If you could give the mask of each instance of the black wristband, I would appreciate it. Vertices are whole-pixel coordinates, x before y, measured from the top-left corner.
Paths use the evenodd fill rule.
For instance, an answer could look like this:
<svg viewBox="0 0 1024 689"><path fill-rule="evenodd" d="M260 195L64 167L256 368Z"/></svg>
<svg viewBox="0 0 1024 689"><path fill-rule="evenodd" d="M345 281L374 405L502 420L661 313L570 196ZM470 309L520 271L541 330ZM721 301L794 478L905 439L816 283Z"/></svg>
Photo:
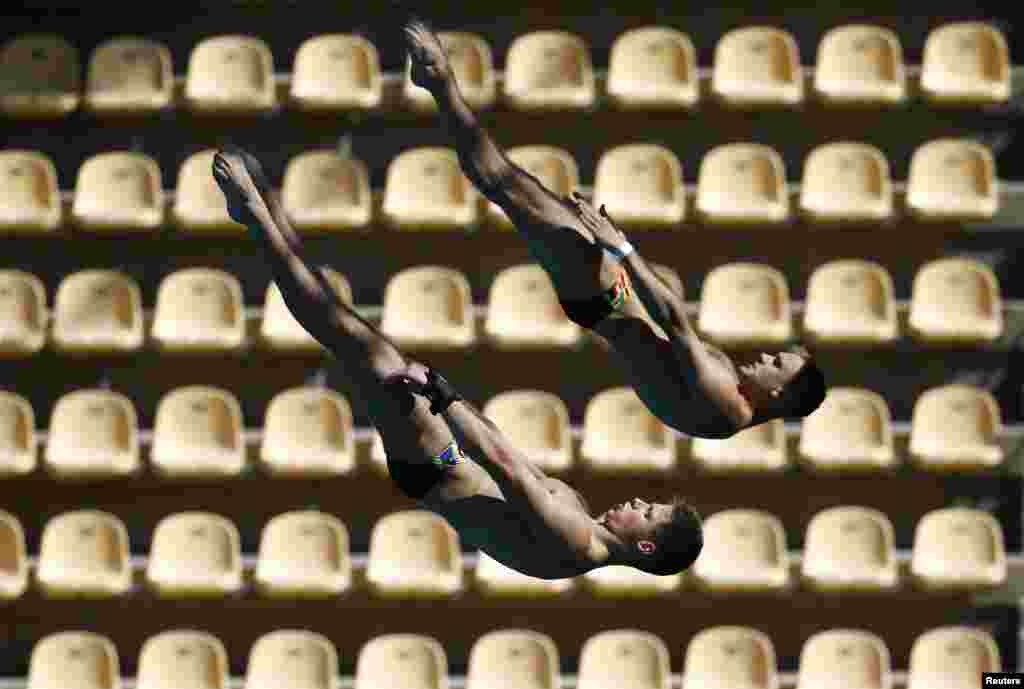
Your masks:
<svg viewBox="0 0 1024 689"><path fill-rule="evenodd" d="M450 405L455 402L462 399L461 395L457 392L450 382L433 369L429 369L427 375L428 384L423 390L423 395L431 401L430 411L435 415L439 414L447 410Z"/></svg>

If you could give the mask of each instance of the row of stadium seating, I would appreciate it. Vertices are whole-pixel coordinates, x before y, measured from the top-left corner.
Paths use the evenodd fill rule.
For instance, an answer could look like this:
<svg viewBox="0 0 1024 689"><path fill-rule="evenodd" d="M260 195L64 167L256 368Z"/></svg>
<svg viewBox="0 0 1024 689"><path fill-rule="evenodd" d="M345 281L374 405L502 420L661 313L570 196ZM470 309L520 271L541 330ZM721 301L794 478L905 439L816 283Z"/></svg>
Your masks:
<svg viewBox="0 0 1024 689"><path fill-rule="evenodd" d="M59 36L32 33L12 39L0 51L0 111L16 117L62 117L83 105L99 114L146 114L173 106L175 79L168 47L140 37L120 37L100 45L91 56L83 99L78 50ZM648 27L625 32L612 45L606 94L616 107L639 109L681 109L694 107L701 98L694 42L685 34L670 27ZM910 93L900 40L893 31L875 26L847 25L829 31L819 45L812 92L826 104L889 105L905 101ZM518 36L509 47L503 77L502 99L509 107L526 110L587 109L597 102L596 75L585 39L564 31L539 31ZM931 102L975 105L1006 101L1010 92L1010 61L1005 36L997 29L984 23L964 22L938 27L928 36L920 76L920 93ZM717 45L711 77L712 96L731 107L801 104L805 97L804 73L796 41L790 33L773 27L759 26L736 29L722 36ZM184 82L183 106L198 113L254 113L270 111L279 104L272 55L268 45L257 37L234 35L204 39L193 48ZM381 107L383 77L376 48L363 37L333 33L308 39L296 52L288 99L290 106L307 111L369 110ZM466 99L474 108L492 107L498 99L498 80L490 46L479 35L455 32L441 34ZM423 111L433 108L429 94L406 79L402 93L406 108Z"/></svg>

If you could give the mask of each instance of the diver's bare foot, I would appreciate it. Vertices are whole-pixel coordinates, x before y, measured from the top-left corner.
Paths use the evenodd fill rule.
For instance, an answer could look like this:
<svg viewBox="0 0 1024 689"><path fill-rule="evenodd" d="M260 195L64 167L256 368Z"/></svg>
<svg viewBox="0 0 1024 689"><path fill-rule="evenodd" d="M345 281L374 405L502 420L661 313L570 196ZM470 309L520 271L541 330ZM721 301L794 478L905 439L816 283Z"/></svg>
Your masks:
<svg viewBox="0 0 1024 689"><path fill-rule="evenodd" d="M446 51L437 36L426 23L419 19L413 18L408 20L403 29L404 36L411 63L411 80L418 86L428 89L443 85L452 74Z"/></svg>
<svg viewBox="0 0 1024 689"><path fill-rule="evenodd" d="M266 184L258 162L250 155L239 149L232 148L218 151L214 158L212 169L214 179L224 194L229 215L236 222L248 226L266 219L272 217L266 195Z"/></svg>

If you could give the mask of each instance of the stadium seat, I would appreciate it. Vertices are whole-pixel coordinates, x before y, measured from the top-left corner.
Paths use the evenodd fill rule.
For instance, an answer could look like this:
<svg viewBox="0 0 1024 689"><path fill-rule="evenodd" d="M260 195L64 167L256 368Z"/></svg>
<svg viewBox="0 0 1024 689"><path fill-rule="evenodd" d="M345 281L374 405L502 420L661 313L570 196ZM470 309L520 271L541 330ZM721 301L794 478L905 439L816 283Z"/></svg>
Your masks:
<svg viewBox="0 0 1024 689"><path fill-rule="evenodd" d="M645 473L670 471L676 467L677 459L676 439L672 432L649 411L634 391L627 387L616 387L599 392L587 404L584 414L580 460L586 470L597 473Z"/></svg>
<svg viewBox="0 0 1024 689"><path fill-rule="evenodd" d="M667 689L671 686L670 661L668 650L663 640L653 634L637 630L621 629L600 632L589 637L584 643L579 655L579 666L576 689Z"/></svg>
<svg viewBox="0 0 1024 689"><path fill-rule="evenodd" d="M800 457L810 469L820 472L865 472L894 469L899 460L894 448L891 416L887 402L875 392L863 388L834 387L829 389L820 408L803 420L799 445Z"/></svg>
<svg viewBox="0 0 1024 689"><path fill-rule="evenodd" d="M993 153L987 146L967 140L941 139L923 144L915 150L911 159L907 185L906 204L913 215L923 221L979 221L991 219L999 208L999 185Z"/></svg>
<svg viewBox="0 0 1024 689"><path fill-rule="evenodd" d="M136 410L131 400L120 393L96 389L71 392L58 399L52 409L44 461L48 471L61 478L108 478L129 476L138 472L141 468Z"/></svg>
<svg viewBox="0 0 1024 689"><path fill-rule="evenodd" d="M987 632L977 628L949 626L933 629L918 636L911 649L907 685L907 689L969 689L979 686L979 680L984 672L1000 672L1002 668L999 649L991 635Z"/></svg>
<svg viewBox="0 0 1024 689"><path fill-rule="evenodd" d="M495 560L481 550L478 554L477 565L474 571L474 583L477 590L487 597L516 598L545 598L558 597L573 592L577 581L573 578L567 578L550 580L537 578L526 575Z"/></svg>
<svg viewBox="0 0 1024 689"><path fill-rule="evenodd" d="M884 267L873 262L858 260L837 260L818 266L810 276L807 287L803 320L803 334L815 344L865 347L892 342L900 336L892 276Z"/></svg>
<svg viewBox="0 0 1024 689"><path fill-rule="evenodd" d="M304 630L278 630L261 636L251 648L245 681L245 689L336 689L338 685L339 663L337 652L330 640L321 634Z"/></svg>
<svg viewBox="0 0 1024 689"><path fill-rule="evenodd" d="M182 512L167 516L158 523L153 533L146 573L147 581L161 597L216 597L236 592L242 588L242 569L239 531L228 519L215 514L200 512Z"/></svg>
<svg viewBox="0 0 1024 689"><path fill-rule="evenodd" d="M334 516L316 511L309 510L286 513L276 516L267 523L262 532L255 575L255 582L265 594L275 597L324 597L340 595L350 587L352 578L348 531L343 523Z"/></svg>
<svg viewBox="0 0 1024 689"><path fill-rule="evenodd" d="M52 343L58 351L77 354L103 354L135 352L143 346L145 340L143 311L140 287L133 279L119 272L107 270L83 270L69 275L62 280L56 292L52 317Z"/></svg>
<svg viewBox="0 0 1024 689"><path fill-rule="evenodd" d="M160 474L170 477L194 478L203 477L229 477L238 475L245 466L245 447L242 435L243 425L240 405L236 397L229 392L215 388L202 386L188 386L172 390L161 399L156 410L150 460L155 470Z"/></svg>
<svg viewBox="0 0 1024 689"><path fill-rule="evenodd" d="M180 230L187 234L240 236L247 232L245 228L231 219L227 211L225 197L212 176L212 165L216 150L208 149L194 154L185 160L179 169L172 213L175 222Z"/></svg>
<svg viewBox="0 0 1024 689"><path fill-rule="evenodd" d="M867 144L851 142L838 142L819 146L812 150L805 160L800 195L800 206L803 213L814 223L878 223L890 219L893 213L893 191L888 159L878 148Z"/></svg>
<svg viewBox="0 0 1024 689"><path fill-rule="evenodd" d="M356 468L356 456L352 409L347 399L330 389L310 386L293 388L279 393L273 397L267 407L259 459L271 475L311 477L347 474Z"/></svg>
<svg viewBox="0 0 1024 689"><path fill-rule="evenodd" d="M996 518L987 512L965 508L947 508L930 511L920 519L915 530L911 565L911 571L919 586L928 590L951 589L972 590L994 588L1005 582L1007 574L1007 562L1002 528Z"/></svg>
<svg viewBox="0 0 1024 689"><path fill-rule="evenodd" d="M371 222L373 204L367 167L363 161L353 158L346 158L332 151L315 151L297 155L288 162L284 175L281 199L284 210L295 230L303 234L315 234L364 228Z"/></svg>
<svg viewBox="0 0 1024 689"><path fill-rule="evenodd" d="M521 146L508 149L505 154L513 163L532 175L547 189L560 198L566 197L579 186L579 172L576 160L566 149L550 146ZM487 211L490 222L500 229L512 229L512 224L506 213L494 202L488 200Z"/></svg>
<svg viewBox="0 0 1024 689"><path fill-rule="evenodd" d="M490 46L484 38L476 34L464 32L439 32L437 35L446 52L461 94L470 108L476 110L488 108L495 104L497 91L497 80ZM428 113L437 111L436 103L432 94L427 90L413 84L410 77L411 63L407 60L403 85L403 96L406 104L414 111Z"/></svg>
<svg viewBox="0 0 1024 689"><path fill-rule="evenodd" d="M693 637L686 648L682 676L682 689L779 689L779 680L774 645L769 637L762 632L748 627L719 626L703 630Z"/></svg>
<svg viewBox="0 0 1024 689"><path fill-rule="evenodd" d="M948 23L935 29L926 38L920 82L923 93L932 103L948 103L966 105L977 105L1004 102L1010 97L1010 64L1009 51L1005 35L994 26L979 22Z"/></svg>
<svg viewBox="0 0 1024 689"><path fill-rule="evenodd" d="M820 511L811 519L806 531L802 567L802 578L810 588L820 591L872 591L893 589L898 583L898 565L895 552L893 526L886 515L874 509L854 506L841 506Z"/></svg>
<svg viewBox="0 0 1024 689"><path fill-rule="evenodd" d="M414 597L440 598L451 596L463 590L463 565L458 534L442 517L424 510L407 510L386 515L377 521L371 531L366 579L372 591L379 596L391 598Z"/></svg>
<svg viewBox="0 0 1024 689"><path fill-rule="evenodd" d="M703 522L704 546L691 571L695 581L701 589L720 592L753 591L780 591L790 586L789 558L786 546L786 536L781 521L775 516L758 510L744 509L730 509L712 515Z"/></svg>
<svg viewBox="0 0 1024 689"><path fill-rule="evenodd" d="M890 655L887 645L881 638L871 632L848 629L834 629L814 634L804 643L800 656L796 689L821 689L825 687L856 687L860 689L891 689L893 682Z"/></svg>
<svg viewBox="0 0 1024 689"><path fill-rule="evenodd" d="M1002 335L1004 325L1001 293L998 280L992 268L980 261L959 258L936 259L921 267L914 277L909 317L909 327L914 337L924 342L940 344L975 345L993 341Z"/></svg>
<svg viewBox="0 0 1024 689"><path fill-rule="evenodd" d="M118 689L122 686L117 650L113 642L105 636L85 631L68 631L51 634L41 639L35 644L29 660L28 676L26 685L28 689Z"/></svg>
<svg viewBox="0 0 1024 689"><path fill-rule="evenodd" d="M276 93L272 52L263 40L251 36L231 35L207 38L194 46L190 55L184 93L187 106L194 112L202 114L253 114L270 110L276 105Z"/></svg>
<svg viewBox="0 0 1024 689"><path fill-rule="evenodd" d="M158 289L152 328L152 337L161 349L174 352L201 352L238 350L245 342L245 318L241 287L238 278L221 270L209 268L187 268L171 273L162 280Z"/></svg>
<svg viewBox="0 0 1024 689"><path fill-rule="evenodd" d="M11 39L0 49L0 112L10 117L30 119L54 119L63 117L77 108L80 100L80 63L78 49L59 36L50 34L26 34Z"/></svg>
<svg viewBox="0 0 1024 689"><path fill-rule="evenodd" d="M604 206L615 223L624 227L639 227L647 229L670 228L682 222L686 213L686 199L681 163L672 151L660 145L648 144L631 144L614 148L601 155L595 171L593 205L598 208Z"/></svg>
<svg viewBox="0 0 1024 689"><path fill-rule="evenodd" d="M188 630L172 630L155 635L145 641L139 654L136 689L175 689L180 686L192 689L229 689L229 660L223 642L213 635L204 632Z"/></svg>
<svg viewBox="0 0 1024 689"><path fill-rule="evenodd" d="M405 151L392 160L388 168L382 210L385 221L399 230L432 230L465 229L476 224L479 213L477 191L462 172L455 149L436 147L421 147Z"/></svg>
<svg viewBox="0 0 1024 689"><path fill-rule="evenodd" d="M378 107L381 103L383 79L377 48L365 38L351 34L325 34L309 38L300 45L293 61L290 96L291 104L300 110L310 112L327 112L351 110L368 110Z"/></svg>
<svg viewBox="0 0 1024 689"><path fill-rule="evenodd" d="M536 31L521 35L513 40L507 51L504 76L504 98L510 107L521 110L558 110L583 109L592 106L596 97L595 78L588 45L580 36L561 31Z"/></svg>
<svg viewBox="0 0 1024 689"><path fill-rule="evenodd" d="M503 269L495 276L490 288L484 330L495 346L502 349L556 348L572 347L580 341L583 332L577 324L569 320L559 302L558 296L547 272L538 264L515 265Z"/></svg>
<svg viewBox="0 0 1024 689"><path fill-rule="evenodd" d="M781 271L765 265L750 263L730 263L713 268L705 277L701 293L698 318L698 328L713 341L724 346L751 346L759 344L781 345L792 337L791 307L788 286Z"/></svg>
<svg viewBox="0 0 1024 689"><path fill-rule="evenodd" d="M130 564L128 536L125 524L114 515L94 510L84 510L64 513L50 519L46 524L41 537L36 579L45 594L52 597L69 597L76 596L101 598L126 594L132 586L132 569Z"/></svg>
<svg viewBox="0 0 1024 689"><path fill-rule="evenodd" d="M469 282L465 274L455 269L441 266L417 266L404 269L390 278L385 289L381 331L404 347L451 349L472 346L476 341L475 319Z"/></svg>
<svg viewBox="0 0 1024 689"><path fill-rule="evenodd" d="M708 152L702 159L699 170L695 204L699 216L707 223L727 225L772 224L787 221L790 211L789 195L783 159L775 149L759 144L738 143L722 145Z"/></svg>
<svg viewBox="0 0 1024 689"><path fill-rule="evenodd" d="M792 35L782 30L770 27L748 27L731 31L722 36L715 47L712 77L712 91L716 97L730 107L791 106L803 100L803 74L796 42Z"/></svg>
<svg viewBox="0 0 1024 689"><path fill-rule="evenodd" d="M100 115L136 115L151 114L169 107L172 103L174 87L174 78L171 54L168 47L163 43L136 36L122 36L108 40L96 47L92 54L88 68L84 106L89 110Z"/></svg>
<svg viewBox="0 0 1024 689"><path fill-rule="evenodd" d="M10 392L0 391L0 477L9 477L31 473L36 467L37 462L36 451L35 413L31 405L24 397Z"/></svg>
<svg viewBox="0 0 1024 689"><path fill-rule="evenodd" d="M72 208L72 216L77 228L90 232L150 232L158 230L163 225L164 213L163 192L160 171L156 161L143 154L127 152L110 152L88 158L79 169Z"/></svg>
<svg viewBox="0 0 1024 689"><path fill-rule="evenodd" d="M387 454L384 446L382 437L378 431L373 431L370 452L370 459L369 468L378 475L385 478L390 478L390 471L387 465Z"/></svg>
<svg viewBox="0 0 1024 689"><path fill-rule="evenodd" d="M20 523L16 517L0 509L0 601L9 601L19 597L26 591L28 584L29 566L24 531Z"/></svg>
<svg viewBox="0 0 1024 689"><path fill-rule="evenodd" d="M572 467L574 458L570 422L567 406L563 400L554 394L537 390L511 390L494 396L484 405L482 413L499 427L510 443L523 452L541 471L558 473L566 471Z"/></svg>
<svg viewBox="0 0 1024 689"><path fill-rule="evenodd" d="M906 98L906 77L901 43L895 32L881 27L856 24L837 27L827 32L819 44L814 75L814 86L819 97L827 103L859 105L882 105L898 103Z"/></svg>
<svg viewBox="0 0 1024 689"><path fill-rule="evenodd" d="M622 109L645 110L673 110L695 106L699 98L699 83L696 52L692 41L689 36L673 28L661 26L651 26L629 30L619 35L611 45L606 91L613 106Z"/></svg>
<svg viewBox="0 0 1024 689"><path fill-rule="evenodd" d="M0 175L4 181L0 189L0 235L12 233L43 234L55 231L61 223L63 212L54 163L46 156L36 151L8 149L0 152Z"/></svg>
<svg viewBox="0 0 1024 689"><path fill-rule="evenodd" d="M557 689L561 686L559 654L555 643L549 636L535 631L512 629L503 629L487 633L476 640L470 650L465 689Z"/></svg>
<svg viewBox="0 0 1024 689"><path fill-rule="evenodd" d="M273 350L293 352L321 353L324 348L299 322L288 307L277 285L271 281L265 293L262 321L260 327L260 336L265 346ZM323 276L344 304L352 305L353 301L351 285L343 275L329 268L320 268Z"/></svg>
<svg viewBox="0 0 1024 689"><path fill-rule="evenodd" d="M677 592L682 588L684 580L682 573L663 576L648 573L630 566L610 565L588 571L582 577L583 588L595 597L621 599L655 597Z"/></svg>
<svg viewBox="0 0 1024 689"><path fill-rule="evenodd" d="M918 398L914 406L909 447L911 457L918 468L947 471L987 469L999 466L1005 458L1001 443L1002 428L1001 411L992 393L984 389L966 385L949 385L925 391Z"/></svg>
<svg viewBox="0 0 1024 689"><path fill-rule="evenodd" d="M356 663L354 689L448 689L448 661L442 645L432 637L410 634L388 634L373 637L360 650Z"/></svg>
<svg viewBox="0 0 1024 689"><path fill-rule="evenodd" d="M704 471L712 473L723 473L774 472L784 470L789 466L789 462L785 428L782 419L773 420L743 430L728 439L693 438L691 442L691 455L696 465Z"/></svg>
<svg viewBox="0 0 1024 689"><path fill-rule="evenodd" d="M45 342L47 326L46 291L42 281L34 275L18 270L2 270L0 274L0 358L18 358L35 354L41 350Z"/></svg>

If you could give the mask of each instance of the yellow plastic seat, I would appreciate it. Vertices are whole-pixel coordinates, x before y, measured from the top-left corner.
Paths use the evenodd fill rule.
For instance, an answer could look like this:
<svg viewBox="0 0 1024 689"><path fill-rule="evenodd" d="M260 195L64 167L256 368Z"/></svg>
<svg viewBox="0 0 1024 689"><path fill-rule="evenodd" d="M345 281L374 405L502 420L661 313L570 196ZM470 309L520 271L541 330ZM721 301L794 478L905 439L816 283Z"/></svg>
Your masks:
<svg viewBox="0 0 1024 689"><path fill-rule="evenodd" d="M978 345L993 341L1002 335L1004 325L1002 301L999 281L991 267L981 262L970 259L949 258L933 260L920 268L913 281L909 320L910 331L916 339L929 343L963 345Z"/></svg>
<svg viewBox="0 0 1024 689"><path fill-rule="evenodd" d="M421 147L405 151L391 161L388 167L382 210L385 221L397 229L416 230L466 229L476 224L479 213L477 191L463 173L455 149L440 147Z"/></svg>
<svg viewBox="0 0 1024 689"><path fill-rule="evenodd" d="M194 46L190 55L184 93L186 104L192 111L203 114L253 114L270 110L276 105L276 94L273 59L270 49L263 40L250 36L230 35L207 38Z"/></svg>
<svg viewBox="0 0 1024 689"><path fill-rule="evenodd" d="M165 277L159 285L152 328L152 337L161 349L174 352L201 352L238 350L245 341L245 320L241 288L238 278L221 270L206 268L190 268L177 271Z"/></svg>
<svg viewBox="0 0 1024 689"><path fill-rule="evenodd" d="M142 347L145 339L141 292L137 282L122 273L106 270L84 270L67 276L60 283L54 301L52 332L53 345L60 352L89 354L134 352Z"/></svg>
<svg viewBox="0 0 1024 689"><path fill-rule="evenodd" d="M627 387L617 387L604 390L593 397L587 404L584 415L580 460L587 471L598 473L646 473L670 471L677 466L677 444L674 434L649 411L634 391Z"/></svg>
<svg viewBox="0 0 1024 689"><path fill-rule="evenodd" d="M536 178L541 185L560 198L566 197L579 186L579 173L576 159L566 150L558 147L539 145L512 147L505 152L509 160ZM487 201L487 211L490 222L500 229L509 230L514 227L506 214L495 202Z"/></svg>
<svg viewBox="0 0 1024 689"><path fill-rule="evenodd" d="M554 598L571 593L575 588L577 581L573 578L567 578L551 580L532 577L521 573L492 558L481 550L478 554L477 565L474 571L474 585L484 595L489 597L530 599L539 598Z"/></svg>
<svg viewBox="0 0 1024 689"><path fill-rule="evenodd" d="M193 689L229 689L229 660L223 642L215 636L201 631L185 630L172 630L152 636L144 642L139 655L136 682L137 689L177 689L184 686Z"/></svg>
<svg viewBox="0 0 1024 689"><path fill-rule="evenodd" d="M1003 585L1007 576L1007 562L1002 527L994 516L986 512L965 508L947 508L932 511L923 516L918 523L915 531L911 564L911 572L920 587L930 590L952 589L961 590L984 590Z"/></svg>
<svg viewBox="0 0 1024 689"><path fill-rule="evenodd" d="M0 509L0 601L8 601L18 598L27 590L28 582L29 566L24 531L20 523L16 517Z"/></svg>
<svg viewBox="0 0 1024 689"><path fill-rule="evenodd" d="M153 533L146 573L147 581L161 597L218 597L237 592L242 586L242 569L239 531L232 522L216 514L200 512L182 512L167 516L158 523Z"/></svg>
<svg viewBox="0 0 1024 689"><path fill-rule="evenodd" d="M449 686L447 657L441 644L434 638L422 635L408 634L387 634L373 637L361 648L357 657L354 689L445 689Z"/></svg>
<svg viewBox="0 0 1024 689"><path fill-rule="evenodd" d="M568 410L564 401L555 394L537 390L512 390L494 396L484 405L482 413L499 427L509 441L543 471L556 473L566 471L573 466L573 451L571 430Z"/></svg>
<svg viewBox="0 0 1024 689"><path fill-rule="evenodd" d="M894 449L892 423L888 404L880 395L867 389L846 387L829 388L821 407L803 421L799 446L800 458L813 470L821 472L857 472L893 469L899 461Z"/></svg>
<svg viewBox="0 0 1024 689"><path fill-rule="evenodd" d="M11 149L0 152L0 175L4 183L0 186L0 235L11 233L44 234L57 230L62 220L62 205L58 186L56 169L51 159L35 151Z"/></svg>
<svg viewBox="0 0 1024 689"><path fill-rule="evenodd" d="M418 266L402 270L390 278L385 289L381 331L401 346L412 347L448 349L469 347L476 342L475 319L469 283L465 274L455 269L439 266Z"/></svg>
<svg viewBox="0 0 1024 689"><path fill-rule="evenodd" d="M127 152L111 152L97 155L87 159L79 170L72 209L73 219L78 228L90 232L145 232L158 230L164 221L164 204L160 170L155 160L142 154Z"/></svg>
<svg viewBox="0 0 1024 689"><path fill-rule="evenodd" d="M822 687L855 687L866 689L891 689L893 685L890 655L887 645L879 636L866 631L847 629L834 629L814 634L804 643L800 656L796 689L818 689Z"/></svg>
<svg viewBox="0 0 1024 689"><path fill-rule="evenodd" d="M906 96L906 81L902 47L897 35L889 29L861 24L838 26L827 32L819 43L814 78L814 87L821 99L828 103L862 105L894 104L904 100Z"/></svg>
<svg viewBox="0 0 1024 689"><path fill-rule="evenodd" d="M299 387L283 391L273 397L267 407L259 459L272 475L309 477L348 474L356 468L356 458L353 419L351 407L347 399L330 389L315 387Z"/></svg>
<svg viewBox="0 0 1024 689"><path fill-rule="evenodd" d="M921 394L914 405L909 446L911 458L919 468L946 471L989 469L999 466L1005 460L1001 443L1002 425L1000 408L992 393L984 389L966 385L949 385L928 390Z"/></svg>
<svg viewBox="0 0 1024 689"><path fill-rule="evenodd" d="M557 689L561 686L559 655L555 642L547 635L532 630L500 629L486 634L478 638L471 647L468 663L465 689Z"/></svg>
<svg viewBox="0 0 1024 689"><path fill-rule="evenodd" d="M174 78L171 54L167 46L162 43L135 36L122 36L105 41L93 51L88 68L84 105L88 110L101 115L138 115L154 113L169 107L173 100Z"/></svg>
<svg viewBox="0 0 1024 689"><path fill-rule="evenodd" d="M885 514L870 508L850 506L841 506L820 511L811 520L806 530L802 569L802 578L814 590L827 591L889 590L898 584L898 565L895 553L893 525Z"/></svg>
<svg viewBox="0 0 1024 689"><path fill-rule="evenodd" d="M923 633L915 639L910 654L907 689L971 689L978 686L982 673L1003 671L999 649L991 635L982 629L962 626L948 626L933 629Z"/></svg>
<svg viewBox="0 0 1024 689"><path fill-rule="evenodd" d="M28 400L18 394L0 391L0 477L16 476L31 473L36 467L37 461L36 450L37 446L34 410Z"/></svg>
<svg viewBox="0 0 1024 689"><path fill-rule="evenodd" d="M44 528L40 543L36 580L45 594L52 597L68 597L77 596L101 598L122 595L130 590L132 583L132 570L129 559L129 547L127 530L124 523L114 515L94 510L85 510L64 513L50 519Z"/></svg>
<svg viewBox="0 0 1024 689"><path fill-rule="evenodd" d="M699 97L699 83L696 52L692 41L689 36L673 28L661 26L651 26L629 30L619 35L611 45L606 91L612 104L621 109L646 110L662 110L690 108L696 105Z"/></svg>
<svg viewBox="0 0 1024 689"><path fill-rule="evenodd" d="M288 307L277 285L271 281L266 291L264 300L263 315L260 327L260 337L268 348L279 351L315 353L322 352L324 348L299 322ZM349 305L353 303L351 284L343 275L329 268L321 268L321 273L343 303Z"/></svg>
<svg viewBox="0 0 1024 689"><path fill-rule="evenodd" d="M775 149L759 144L738 143L719 146L707 153L700 164L695 205L698 214L705 222L725 225L772 224L787 221L790 213L789 195L785 169L781 156Z"/></svg>
<svg viewBox="0 0 1024 689"><path fill-rule="evenodd" d="M888 159L878 148L867 144L851 142L838 142L817 146L806 158L800 193L800 206L803 213L814 223L878 223L889 219L893 213L893 191Z"/></svg>
<svg viewBox="0 0 1024 689"><path fill-rule="evenodd" d="M907 185L906 204L913 215L923 221L979 221L991 219L999 208L999 185L993 153L987 146L967 140L939 139L922 145L916 149L911 159Z"/></svg>
<svg viewBox="0 0 1024 689"><path fill-rule="evenodd" d="M0 112L10 117L30 119L54 119L63 117L76 109L80 100L80 61L78 49L60 36L41 33L22 35L9 40L0 50Z"/></svg>
<svg viewBox="0 0 1024 689"><path fill-rule="evenodd" d="M179 170L172 213L173 219L180 230L186 234L243 236L247 230L231 219L227 211L225 197L213 177L212 166L216 150L208 149L193 154L183 162Z"/></svg>
<svg viewBox="0 0 1024 689"><path fill-rule="evenodd" d="M504 98L510 107L521 110L559 110L588 108L594 103L596 95L594 72L587 43L577 35L562 31L536 31L518 36L509 46L505 62L504 85Z"/></svg>
<svg viewBox="0 0 1024 689"><path fill-rule="evenodd" d="M940 26L931 32L925 42L921 75L921 88L926 98L935 103L947 103L971 105L1005 102L1010 96L1010 60L1006 37L998 28L982 22L957 22Z"/></svg>
<svg viewBox="0 0 1024 689"><path fill-rule="evenodd" d="M350 588L352 579L348 532L344 524L334 516L313 510L284 513L271 519L264 528L261 537L255 576L256 583L265 594L274 597L325 597L338 595Z"/></svg>
<svg viewBox="0 0 1024 689"><path fill-rule="evenodd" d="M378 107L381 102L383 78L377 48L363 37L351 34L324 34L307 39L299 46L293 62L290 95L291 103L300 110L311 112L327 112L343 110L368 110Z"/></svg>
<svg viewBox="0 0 1024 689"><path fill-rule="evenodd" d="M465 32L439 32L437 36L446 52L460 91L469 107L475 110L489 108L495 104L497 91L497 80L490 46L484 38L476 34ZM437 108L435 100L430 92L413 84L410 77L411 65L407 60L403 90L403 97L406 103L412 110L420 112L436 112Z"/></svg>
<svg viewBox="0 0 1024 689"><path fill-rule="evenodd" d="M891 342L898 338L899 330L892 277L884 267L873 262L858 260L837 260L822 265L815 269L808 282L803 321L803 334L815 343L829 345L871 346Z"/></svg>
<svg viewBox="0 0 1024 689"><path fill-rule="evenodd" d="M251 647L244 689L335 689L338 685L339 663L336 649L329 639L320 634L304 630L279 630L261 636Z"/></svg>
<svg viewBox="0 0 1024 689"><path fill-rule="evenodd" d="M769 266L751 263L730 263L713 268L705 277L701 293L697 327L712 340L726 346L780 345L789 340L793 334L790 297L787 283L781 271Z"/></svg>
<svg viewBox="0 0 1024 689"><path fill-rule="evenodd" d="M363 161L353 158L344 158L332 151L314 151L297 155L289 161L284 174L281 200L284 210L297 232L305 234L314 234L365 228L372 219L372 198L367 167Z"/></svg>
<svg viewBox="0 0 1024 689"><path fill-rule="evenodd" d="M715 96L730 107L790 106L800 103L804 96L803 74L796 42L792 35L785 31L770 27L747 27L730 31L720 38L715 48L711 87Z"/></svg>
<svg viewBox="0 0 1024 689"><path fill-rule="evenodd" d="M789 462L785 428L782 419L775 419L743 430L727 439L692 438L691 455L698 467L705 471L713 473L742 473L775 472L783 470L789 466Z"/></svg>
<svg viewBox="0 0 1024 689"><path fill-rule="evenodd" d="M682 689L778 689L779 681L775 649L771 639L761 631L749 627L719 626L703 630L693 637L687 647L684 660Z"/></svg>
<svg viewBox="0 0 1024 689"><path fill-rule="evenodd" d="M30 659L26 686L30 689L121 689L122 683L117 650L112 641L104 636L86 631L69 631L51 634L41 639L35 644Z"/></svg>
<svg viewBox="0 0 1024 689"><path fill-rule="evenodd" d="M150 460L157 473L170 477L195 478L201 477L222 478L236 476L243 470L245 463L245 447L242 435L242 418L240 405L236 397L227 391L205 386L188 386L175 389L164 396L157 405Z"/></svg>
<svg viewBox="0 0 1024 689"><path fill-rule="evenodd" d="M597 163L594 185L594 207L606 206L609 215L617 224L652 229L673 227L682 222L686 214L686 200L682 167L677 156L666 147L650 144L633 144L616 147L604 153Z"/></svg>
<svg viewBox="0 0 1024 689"><path fill-rule="evenodd" d="M595 597L616 599L645 598L661 596L679 591L683 584L684 578L682 573L664 576L651 574L630 566L610 565L588 571L582 577L583 588Z"/></svg>
<svg viewBox="0 0 1024 689"><path fill-rule="evenodd" d="M580 653L576 689L667 689L671 686L669 653L664 641L653 634L639 630L621 629L600 632L589 637L584 643Z"/></svg>
<svg viewBox="0 0 1024 689"><path fill-rule="evenodd" d="M390 514L379 519L371 532L366 578L368 585L375 594L385 598L406 597L445 598L461 592L463 587L463 565L458 534L441 516L422 510L409 510Z"/></svg>
<svg viewBox="0 0 1024 689"><path fill-rule="evenodd" d="M0 270L0 358L18 358L32 355L40 351L46 339L47 318L46 301L46 290L41 280L32 274L17 270Z"/></svg>
<svg viewBox="0 0 1024 689"><path fill-rule="evenodd" d="M490 288L484 330L493 344L502 349L557 348L571 347L579 343L582 333L580 327L566 316L550 278L545 270L538 264L524 264L502 269L495 277Z"/></svg>
<svg viewBox="0 0 1024 689"><path fill-rule="evenodd" d="M104 390L81 390L64 395L56 402L52 410L44 461L48 471L61 478L108 478L128 476L137 473L141 468L136 410L130 399L120 393Z"/></svg>
<svg viewBox="0 0 1024 689"><path fill-rule="evenodd" d="M753 591L778 591L787 588L790 582L789 558L786 546L786 536L781 521L773 515L758 510L744 509L731 509L714 514L703 522L704 546L692 568L693 577L699 587L705 590L720 592Z"/></svg>

